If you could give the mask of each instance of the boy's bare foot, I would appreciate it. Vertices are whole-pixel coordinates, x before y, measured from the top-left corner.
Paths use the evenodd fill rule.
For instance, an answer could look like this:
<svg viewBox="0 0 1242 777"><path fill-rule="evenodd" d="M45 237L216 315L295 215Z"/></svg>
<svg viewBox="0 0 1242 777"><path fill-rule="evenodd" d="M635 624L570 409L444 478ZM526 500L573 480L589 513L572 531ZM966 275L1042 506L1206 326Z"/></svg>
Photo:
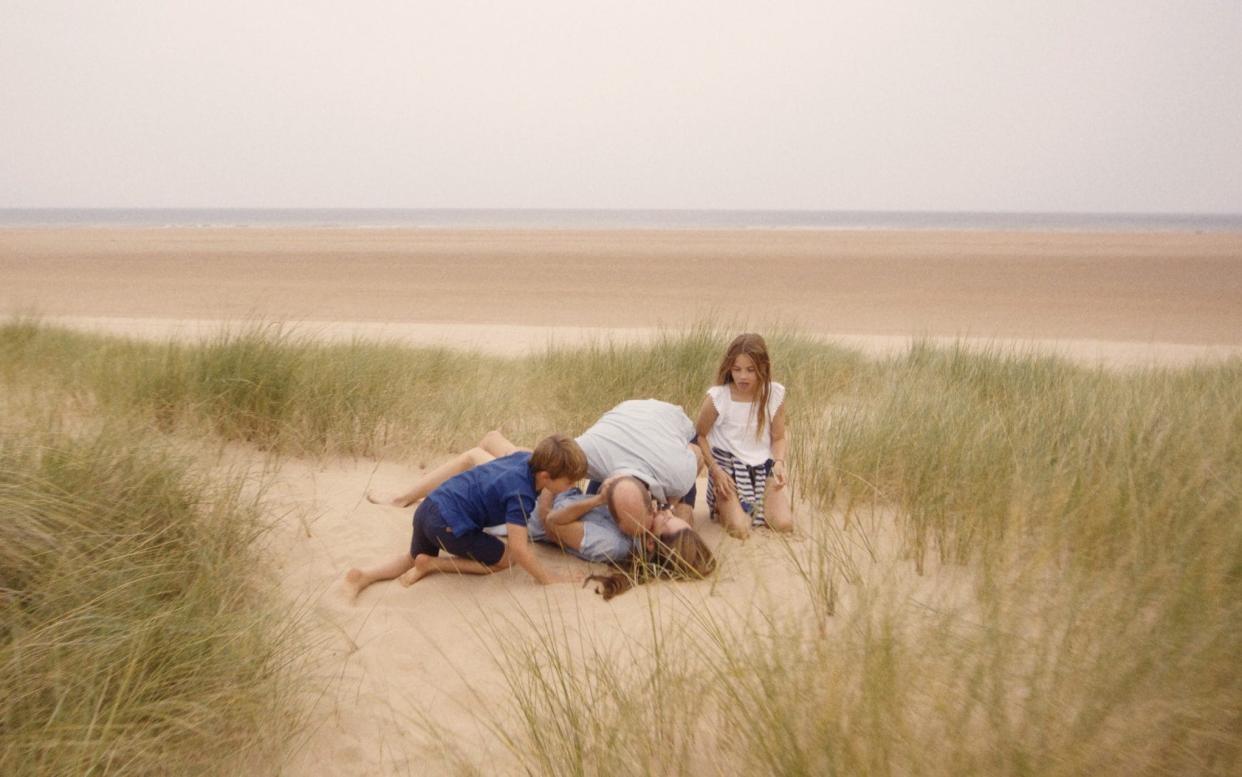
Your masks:
<svg viewBox="0 0 1242 777"><path fill-rule="evenodd" d="M362 571L356 568L351 568L346 575L343 584L343 589L347 599L351 604L355 602L362 589L368 585L370 581L365 581Z"/></svg>
<svg viewBox="0 0 1242 777"><path fill-rule="evenodd" d="M414 566L401 575L398 579L399 583L405 587L410 587L432 571L433 561L433 557L423 554L419 554L414 560Z"/></svg>

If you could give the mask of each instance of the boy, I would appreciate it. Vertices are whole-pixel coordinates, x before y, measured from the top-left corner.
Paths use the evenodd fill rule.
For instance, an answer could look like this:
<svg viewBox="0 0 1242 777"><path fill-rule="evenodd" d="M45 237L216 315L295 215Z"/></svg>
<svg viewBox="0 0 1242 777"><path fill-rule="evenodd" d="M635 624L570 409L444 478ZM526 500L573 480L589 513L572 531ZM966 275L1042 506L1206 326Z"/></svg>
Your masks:
<svg viewBox="0 0 1242 777"><path fill-rule="evenodd" d="M495 459L481 449L472 449L429 473L405 495L381 502L368 494L369 501L406 507L425 497L414 514L410 552L369 569L349 569L344 583L347 596L352 599L373 582L397 578L402 585L409 587L430 573L487 574L517 565L524 569L539 583L574 582L578 578L552 575L541 567L528 541L527 520L535 511L539 493L561 494L586 475L586 456L574 440L563 435L553 435L542 440L533 451L520 451ZM485 532L484 528L507 524L508 544ZM445 550L454 555L440 558L439 550Z"/></svg>

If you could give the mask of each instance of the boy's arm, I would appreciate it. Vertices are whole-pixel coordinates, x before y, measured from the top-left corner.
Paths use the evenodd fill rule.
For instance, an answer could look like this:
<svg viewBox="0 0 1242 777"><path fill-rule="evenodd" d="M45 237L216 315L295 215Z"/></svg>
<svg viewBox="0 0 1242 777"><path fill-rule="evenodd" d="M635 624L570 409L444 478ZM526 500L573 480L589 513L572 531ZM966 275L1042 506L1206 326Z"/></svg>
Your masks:
<svg viewBox="0 0 1242 777"><path fill-rule="evenodd" d="M564 582L577 582L582 578L572 575L555 575L545 570L536 557L528 539L527 526L510 522L508 526L508 538L507 553L512 555L513 562L529 573L535 581L543 585Z"/></svg>

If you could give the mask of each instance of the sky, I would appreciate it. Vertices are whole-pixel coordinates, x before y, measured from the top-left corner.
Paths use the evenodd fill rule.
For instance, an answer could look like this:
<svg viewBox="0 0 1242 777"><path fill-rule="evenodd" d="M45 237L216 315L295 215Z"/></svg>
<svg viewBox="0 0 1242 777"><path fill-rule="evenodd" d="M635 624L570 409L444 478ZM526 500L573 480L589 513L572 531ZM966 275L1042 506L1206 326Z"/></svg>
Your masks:
<svg viewBox="0 0 1242 777"><path fill-rule="evenodd" d="M1234 0L881 0L799 2L526 0L515 2L390 0L0 0L0 207L197 207L706 209L1242 213L1242 4Z"/></svg>

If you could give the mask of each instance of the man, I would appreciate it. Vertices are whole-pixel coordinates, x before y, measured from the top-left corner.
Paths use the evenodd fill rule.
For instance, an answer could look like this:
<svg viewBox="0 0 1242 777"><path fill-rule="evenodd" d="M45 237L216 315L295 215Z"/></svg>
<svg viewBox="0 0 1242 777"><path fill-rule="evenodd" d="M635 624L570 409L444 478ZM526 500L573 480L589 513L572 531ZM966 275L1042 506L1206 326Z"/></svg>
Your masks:
<svg viewBox="0 0 1242 777"><path fill-rule="evenodd" d="M671 515L692 526L696 479L702 464L702 452L694 442L695 426L679 406L653 399L625 401L613 408L576 440L587 457L587 476L592 482L585 495L577 493L566 494L566 501L593 499L592 503L577 506L582 517L544 526L551 540L578 550L580 542L618 550L634 538L662 534L663 525L656 525L668 513L654 508L653 502L671 508ZM494 456L504 456L517 448L495 430L484 437L479 446ZM596 539L590 535L591 527L577 525L580 520L587 519L589 507L608 514L620 533L612 532L606 521L593 521ZM613 484L600 499L600 485L607 479ZM545 511L569 506L560 503L546 506Z"/></svg>

